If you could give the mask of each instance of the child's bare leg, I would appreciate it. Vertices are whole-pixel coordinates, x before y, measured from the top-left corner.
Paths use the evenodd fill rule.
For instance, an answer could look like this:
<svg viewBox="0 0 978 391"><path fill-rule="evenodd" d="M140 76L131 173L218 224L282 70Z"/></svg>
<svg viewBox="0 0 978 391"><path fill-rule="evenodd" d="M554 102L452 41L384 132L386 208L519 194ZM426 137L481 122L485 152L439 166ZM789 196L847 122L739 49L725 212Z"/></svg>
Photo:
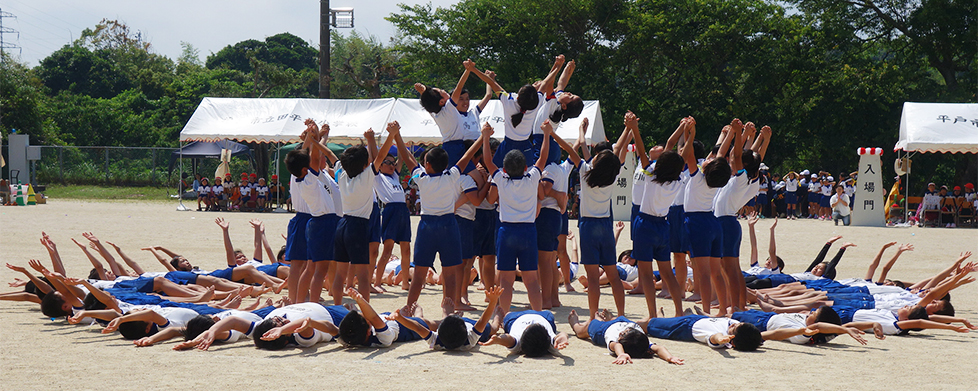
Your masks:
<svg viewBox="0 0 978 391"><path fill-rule="evenodd" d="M513 285L515 281L516 273L515 271L499 271L500 282L503 292L499 299L499 306L501 309L503 315L509 312L511 306L513 294Z"/></svg>
<svg viewBox="0 0 978 391"><path fill-rule="evenodd" d="M557 258L560 263L560 271L563 283L564 283L566 292L574 292L576 289L572 286L571 275L571 263L567 249L567 235L558 235L558 241Z"/></svg>
<svg viewBox="0 0 978 391"><path fill-rule="evenodd" d="M383 267L377 269L378 264L379 262L378 257L380 250L380 242L369 242L368 247L368 255L370 263L370 268L368 268L368 282L370 285L373 293L384 293L385 291L377 278L378 282L374 285L373 281L374 271L377 270L376 276L379 277L383 270ZM386 261L384 261L384 266L386 266Z"/></svg>
<svg viewBox="0 0 978 391"><path fill-rule="evenodd" d="M386 264L390 261L393 250L394 242L391 238L384 241L382 249L376 265L375 285L381 285L385 283Z"/></svg>
<svg viewBox="0 0 978 391"><path fill-rule="evenodd" d="M568 318L568 322L571 326L576 336L581 339L589 339L589 335L587 330L590 323L593 318L589 318L589 319L583 322L579 322L579 317L575 310L571 310Z"/></svg>
<svg viewBox="0 0 978 391"><path fill-rule="evenodd" d="M296 303L300 301L304 301L305 297L308 293L308 281L311 281L311 274L309 280L307 280L305 290L300 295L300 283L304 277L304 273L308 261L302 260L291 260L291 266L290 277L288 280L288 297L291 302Z"/></svg>
<svg viewBox="0 0 978 391"><path fill-rule="evenodd" d="M621 279L615 278L609 278L609 283L612 289L612 293L615 301L618 316L625 316L625 294ZM617 276L617 269L615 265L607 265L603 267L606 276L611 276L613 272L616 278Z"/></svg>
<svg viewBox="0 0 978 391"><path fill-rule="evenodd" d="M410 250L410 242L400 242L401 256L401 271L400 276L401 286L403 290L409 290L413 283L409 274L411 272L410 261L411 257ZM420 275L424 277L424 274Z"/></svg>
<svg viewBox="0 0 978 391"><path fill-rule="evenodd" d="M496 255L484 255L480 257L481 269L481 277L486 290L496 285L497 278L496 263Z"/></svg>
<svg viewBox="0 0 978 391"><path fill-rule="evenodd" d="M522 271L522 279L526 288L531 308L536 311L543 311L543 302L541 288L541 283L539 277L539 272L535 270L531 271Z"/></svg>
<svg viewBox="0 0 978 391"><path fill-rule="evenodd" d="M679 291L684 293L687 289L686 285L687 279L686 253L672 253L673 265L674 269L674 274L679 285ZM660 275L662 274L662 270L660 267Z"/></svg>
<svg viewBox="0 0 978 391"><path fill-rule="evenodd" d="M349 274L350 264L348 263L333 261L326 261L322 267L317 267L310 289L310 301L314 302L318 302L321 296L321 292L330 274L332 274L331 285L329 292L333 298L334 305L341 305L344 297L344 290L343 288ZM360 292L362 296L369 299L369 289L365 292ZM318 284L318 292L316 289Z"/></svg>

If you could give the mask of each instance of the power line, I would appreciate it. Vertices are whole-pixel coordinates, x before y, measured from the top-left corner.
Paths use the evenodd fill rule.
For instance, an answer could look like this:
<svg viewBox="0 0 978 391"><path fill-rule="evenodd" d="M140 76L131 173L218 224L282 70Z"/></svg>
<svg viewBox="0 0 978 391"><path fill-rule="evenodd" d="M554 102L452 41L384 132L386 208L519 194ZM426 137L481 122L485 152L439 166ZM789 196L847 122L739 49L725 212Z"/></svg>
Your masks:
<svg viewBox="0 0 978 391"><path fill-rule="evenodd" d="M18 49L19 55L22 54L22 50L20 46L6 42L3 37L7 34L17 34L19 40L19 33L18 31L8 27L3 27L3 18L16 18L15 15L0 9L0 61L5 61L5 49Z"/></svg>

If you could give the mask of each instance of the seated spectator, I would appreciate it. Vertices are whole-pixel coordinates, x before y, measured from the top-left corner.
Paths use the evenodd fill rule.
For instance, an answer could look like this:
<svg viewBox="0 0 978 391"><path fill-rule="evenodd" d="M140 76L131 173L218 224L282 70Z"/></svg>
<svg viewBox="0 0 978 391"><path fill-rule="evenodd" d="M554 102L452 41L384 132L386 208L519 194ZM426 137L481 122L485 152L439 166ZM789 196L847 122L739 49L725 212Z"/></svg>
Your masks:
<svg viewBox="0 0 978 391"><path fill-rule="evenodd" d="M921 222L921 226L926 220L937 221L938 217L938 212L926 212L929 211L935 211L940 209L941 196L938 193L935 183L932 182L928 184L928 189L924 193L922 201L919 208L921 212L918 213L918 217Z"/></svg>
<svg viewBox="0 0 978 391"><path fill-rule="evenodd" d="M268 204L270 208L273 205L281 206L288 197L285 193L284 188L279 182L279 176L274 174L271 176L271 180L268 185L269 189Z"/></svg>
<svg viewBox="0 0 978 391"><path fill-rule="evenodd" d="M211 202L209 210L218 211L222 209L225 198L226 199L224 186L222 185L222 181L220 177L215 177L214 184L211 188L211 192L210 196Z"/></svg>
<svg viewBox="0 0 978 391"><path fill-rule="evenodd" d="M197 192L198 210L199 211L203 210L201 206L202 202L206 208L210 210L211 200L211 187L208 182L208 178L202 178L199 183L195 180L196 185L195 190Z"/></svg>
<svg viewBox="0 0 978 391"><path fill-rule="evenodd" d="M954 222L954 218L957 212L956 198L952 195L948 193L949 188L945 185L942 185L938 194L940 197L941 222L946 222L945 227L953 228L955 226Z"/></svg>

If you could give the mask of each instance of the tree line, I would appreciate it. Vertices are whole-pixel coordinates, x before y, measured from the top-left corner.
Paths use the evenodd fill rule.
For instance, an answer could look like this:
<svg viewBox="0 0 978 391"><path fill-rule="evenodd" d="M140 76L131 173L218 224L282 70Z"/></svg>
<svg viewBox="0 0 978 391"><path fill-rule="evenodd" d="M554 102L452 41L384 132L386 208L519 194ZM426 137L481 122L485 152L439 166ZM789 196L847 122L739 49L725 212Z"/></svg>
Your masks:
<svg viewBox="0 0 978 391"><path fill-rule="evenodd" d="M546 75L553 57L562 53L579 64L569 89L589 100L600 100L609 138L619 132L619 119L627 109L636 112L651 135L647 142L663 141L684 115L695 115L704 139L710 141L733 116L772 126L778 141L766 160L775 172L808 170L847 171L855 165L857 147L878 146L888 151L897 139L902 104L906 101L939 102L975 102L978 89L978 6L973 0L788 0L464 0L448 8L403 5L387 18L400 32L390 43L354 33L332 35L330 91L333 98L415 97L412 86L415 81L451 89L462 70L461 61L467 58L497 73L501 86L514 90ZM156 53L137 31L121 22L106 19L33 67L4 58L0 79L3 134L13 129L32 135L33 143L67 145L176 146L179 132L203 97L316 97L318 89L318 45L287 33L234 43L203 59L191 43L184 43L183 55L174 60ZM975 155L918 155L913 171L931 173L937 181L958 182L976 178ZM479 96L484 87L474 80L467 86Z"/></svg>

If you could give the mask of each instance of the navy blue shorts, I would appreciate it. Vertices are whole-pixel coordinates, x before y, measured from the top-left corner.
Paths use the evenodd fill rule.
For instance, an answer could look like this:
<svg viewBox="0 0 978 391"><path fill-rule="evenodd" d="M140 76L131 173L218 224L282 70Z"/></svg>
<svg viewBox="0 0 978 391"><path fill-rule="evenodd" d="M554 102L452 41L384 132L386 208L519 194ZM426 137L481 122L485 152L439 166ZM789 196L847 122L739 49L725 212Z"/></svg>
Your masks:
<svg viewBox="0 0 978 391"><path fill-rule="evenodd" d="M197 274L192 272L178 271L172 271L165 274L163 277L170 281L180 285L195 284L197 280Z"/></svg>
<svg viewBox="0 0 978 391"><path fill-rule="evenodd" d="M341 305L333 305L329 306L324 306L324 307L330 315L332 319L332 323L338 327L339 324L345 317L350 311L345 307Z"/></svg>
<svg viewBox="0 0 978 391"><path fill-rule="evenodd" d="M839 305L834 305L830 307L840 316L842 325L852 322L854 314L858 309L857 308Z"/></svg>
<svg viewBox="0 0 978 391"><path fill-rule="evenodd" d="M822 195L820 197L819 206L827 208L831 206L830 201L832 196L828 196Z"/></svg>
<svg viewBox="0 0 978 391"><path fill-rule="evenodd" d="M772 280L772 287L776 287L785 284L795 282L798 280L788 274L784 274L781 273L777 274L773 274L763 277Z"/></svg>
<svg viewBox="0 0 978 391"><path fill-rule="evenodd" d="M504 167L503 162L505 155L512 150L520 150L524 155L528 166L535 164L535 158L536 154L533 143L529 138L525 140L518 141L505 137L498 147L496 152L493 157L492 162L498 167Z"/></svg>
<svg viewBox="0 0 978 391"><path fill-rule="evenodd" d="M538 270L538 250L534 242L531 238L537 237L536 227L534 223L508 223L504 222L500 224L497 236L497 269L501 271L515 271L518 263L520 271L534 271Z"/></svg>
<svg viewBox="0 0 978 391"><path fill-rule="evenodd" d="M537 246L538 250L550 252L557 251L559 233L562 223L562 217L559 211L549 208L541 208L536 220Z"/></svg>
<svg viewBox="0 0 978 391"><path fill-rule="evenodd" d="M257 315L263 319L269 315L270 313L276 309L276 307L272 306L267 306L262 308L251 311L253 314Z"/></svg>
<svg viewBox="0 0 978 391"><path fill-rule="evenodd" d="M756 196L751 198L750 198L746 204L745 205L745 206L750 207L754 207L756 204L756 200L757 200Z"/></svg>
<svg viewBox="0 0 978 391"><path fill-rule="evenodd" d="M338 262L349 263L355 265L369 265L369 244L370 220L365 218L350 215L346 215L341 218L336 226L334 246L332 259Z"/></svg>
<svg viewBox="0 0 978 391"><path fill-rule="evenodd" d="M849 300L867 302L872 303L876 302L873 296L865 293L857 292L826 292L826 296L827 296L829 300Z"/></svg>
<svg viewBox="0 0 978 391"><path fill-rule="evenodd" d="M821 197L821 193L816 193L810 192L808 197L808 201L811 203L820 204Z"/></svg>
<svg viewBox="0 0 978 391"><path fill-rule="evenodd" d="M562 216L562 221L561 228L559 234L565 236L569 234L569 215L570 214L565 211Z"/></svg>
<svg viewBox="0 0 978 391"><path fill-rule="evenodd" d="M695 342L692 332L692 327L697 321L708 318L707 316L697 315L687 315L674 318L652 318L649 322L646 331L650 337L691 342Z"/></svg>
<svg viewBox="0 0 978 391"><path fill-rule="evenodd" d="M742 228L736 216L722 216L717 218L721 228L722 240L722 257L739 257L740 248L742 240Z"/></svg>
<svg viewBox="0 0 978 391"><path fill-rule="evenodd" d="M475 320L463 317L463 321L472 325L475 331L480 334L480 338L478 342L488 342L492 336L490 333L491 328L488 322L483 329L484 330L479 330L474 327L479 323Z"/></svg>
<svg viewBox="0 0 978 391"><path fill-rule="evenodd" d="M596 345L604 347L605 345L605 331L612 325L620 322L635 323L623 316L620 316L610 321L600 321L596 319L592 319L588 325L587 332L592 342Z"/></svg>
<svg viewBox="0 0 978 391"><path fill-rule="evenodd" d="M462 261L460 245L461 240L456 219L454 214L447 214L438 216L428 215L422 215L418 228L417 239L414 248L414 262L421 267L432 267L437 253L443 267L448 267L460 265Z"/></svg>
<svg viewBox="0 0 978 391"><path fill-rule="evenodd" d="M663 262L669 262L671 255L669 250L670 240L670 225L664 217L654 216L642 213L639 213L635 220L633 239L633 247L631 256L639 261L652 262L653 260Z"/></svg>
<svg viewBox="0 0 978 391"><path fill-rule="evenodd" d="M231 281L233 273L233 267L229 267L223 269L215 270L207 274L208 275L214 277L220 278ZM239 280L234 282L240 282Z"/></svg>
<svg viewBox="0 0 978 391"><path fill-rule="evenodd" d="M278 268L283 266L287 267L290 266L280 263L276 262L268 265L264 265L256 267L258 271L270 276L274 277L278 277L277 273Z"/></svg>
<svg viewBox="0 0 978 391"><path fill-rule="evenodd" d="M475 223L474 220L469 220L463 217L456 215L456 221L459 229L460 239L460 244L461 256L463 260L468 259L473 259L475 255L474 240L473 236Z"/></svg>
<svg viewBox="0 0 978 391"><path fill-rule="evenodd" d="M518 318L524 315L539 315L545 318L550 324L553 330L557 330L554 319L553 313L549 311L544 311L524 310L526 311L510 312L505 315L503 321L503 328L505 333L510 333L512 326Z"/></svg>
<svg viewBox="0 0 978 391"><path fill-rule="evenodd" d="M602 218L582 217L579 220L581 264L586 265L594 265L609 266L616 264L616 245L612 225L612 219L609 217Z"/></svg>
<svg viewBox="0 0 978 391"><path fill-rule="evenodd" d="M858 309L875 309L875 303L870 301L857 300L841 299L834 299L830 298L833 302L833 307L839 306L846 307L850 307Z"/></svg>
<svg viewBox="0 0 978 391"><path fill-rule="evenodd" d="M115 284L113 288L118 289L145 293L149 293L153 292L154 282L154 278L140 277L135 279L120 281Z"/></svg>
<svg viewBox="0 0 978 391"><path fill-rule="evenodd" d="M464 140L452 140L448 141L444 141L441 146L449 156L448 163L449 167L457 164L457 163L465 153L466 149L464 144ZM474 163L470 161L466 167L462 170L462 174L466 174L476 168L475 167ZM499 167L503 167L500 164Z"/></svg>
<svg viewBox="0 0 978 391"><path fill-rule="evenodd" d="M379 203L375 201L372 208L371 214L369 218L369 242L374 243L380 243L381 241L382 224L381 223L381 212L380 208Z"/></svg>
<svg viewBox="0 0 978 391"><path fill-rule="evenodd" d="M757 194L756 199L757 205L761 206L766 205L768 201L768 197L767 193L761 193Z"/></svg>
<svg viewBox="0 0 978 391"><path fill-rule="evenodd" d="M398 333L394 341L400 343L422 340L423 338L417 333L402 324L399 323L399 328ZM425 328L429 328L428 324L421 318L417 317L407 317L407 319L413 320L417 322ZM389 313L385 313L385 315L389 315Z"/></svg>
<svg viewBox="0 0 978 391"><path fill-rule="evenodd" d="M306 243L308 259L314 262L323 261L330 261L334 260L334 250L337 225L339 218L336 214L329 214L316 217L311 217L307 223L306 232Z"/></svg>
<svg viewBox="0 0 978 391"><path fill-rule="evenodd" d="M157 304L163 307L172 307L189 309L194 311L201 315L214 315L227 310L212 307L205 305L201 304L189 303L181 303L168 301L164 300Z"/></svg>
<svg viewBox="0 0 978 391"><path fill-rule="evenodd" d="M249 196L241 196L240 198L240 202L245 203L251 201L251 197Z"/></svg>
<svg viewBox="0 0 978 391"><path fill-rule="evenodd" d="M302 261L310 259L307 252L306 237L305 233L308 220L313 216L306 213L296 213L294 217L289 221L287 231L285 260L289 261L296 260Z"/></svg>
<svg viewBox="0 0 978 391"><path fill-rule="evenodd" d="M616 263L616 267L619 279L625 281L627 281L628 273L628 271L624 268L620 264Z"/></svg>
<svg viewBox="0 0 978 391"><path fill-rule="evenodd" d="M797 195L793 192L786 192L785 195L785 201L787 205L796 205L797 203Z"/></svg>
<svg viewBox="0 0 978 391"><path fill-rule="evenodd" d="M822 279L801 281L802 284L808 288L819 290L825 290L832 289L845 288L850 287L840 283L836 281L822 278ZM868 288L865 292L868 293Z"/></svg>
<svg viewBox="0 0 978 391"><path fill-rule="evenodd" d="M558 163L561 157L561 149L558 143L551 137L549 142L550 146L547 159L547 164L554 163ZM532 134L530 138L535 152L532 162L528 160L528 164L535 164L536 160L539 158L542 147L544 136L543 134Z"/></svg>
<svg viewBox="0 0 978 391"><path fill-rule="evenodd" d="M496 237L498 229L498 212L494 209L477 209L473 232L473 246L476 256L496 256Z"/></svg>
<svg viewBox="0 0 978 391"><path fill-rule="evenodd" d="M635 226L636 220L641 212L640 211L640 205L639 205L633 203L631 207L629 224L630 236L629 238L634 241L635 239Z"/></svg>
<svg viewBox="0 0 978 391"><path fill-rule="evenodd" d="M407 207L406 203L400 202L398 203L391 203L385 204L381 216L381 237L384 241L388 240L392 240L397 243L410 242L412 234L411 230L410 213Z"/></svg>
<svg viewBox="0 0 978 391"><path fill-rule="evenodd" d="M734 312L731 316L732 319L745 323L753 324L756 327L762 332L767 330L767 324L769 321L776 313L770 312L765 312L757 310L748 310L746 311Z"/></svg>
<svg viewBox="0 0 978 391"><path fill-rule="evenodd" d="M671 253L685 253L689 251L689 244L685 229L685 214L683 205L679 205L677 206L670 206L667 220L669 221L670 229L669 245Z"/></svg>
<svg viewBox="0 0 978 391"><path fill-rule="evenodd" d="M709 257L713 257L717 258L722 257L722 253L723 239L720 225L716 218L712 212L685 212L685 228L686 234L689 239L690 258Z"/></svg>

